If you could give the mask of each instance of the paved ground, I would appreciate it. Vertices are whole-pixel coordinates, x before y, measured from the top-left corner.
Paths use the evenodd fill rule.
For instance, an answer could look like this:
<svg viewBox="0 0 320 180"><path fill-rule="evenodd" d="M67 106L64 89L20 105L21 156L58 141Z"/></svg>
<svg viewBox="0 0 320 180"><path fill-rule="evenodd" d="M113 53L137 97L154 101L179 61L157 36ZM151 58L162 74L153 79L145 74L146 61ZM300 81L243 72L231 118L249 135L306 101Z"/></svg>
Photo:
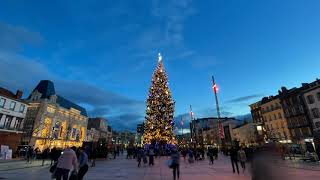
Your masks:
<svg viewBox="0 0 320 180"><path fill-rule="evenodd" d="M85 179L94 180L121 180L125 179L140 180L172 180L172 170L165 165L168 158L164 157L155 159L155 167L144 167L138 168L135 160L128 160L121 156L119 159L113 160L101 160L96 162L97 166L89 169L88 173L86 174ZM251 179L250 172L240 173L240 175L232 173L232 169L228 158L226 157L220 156L218 161L212 166L208 164L208 161L200 161L193 164L189 164L181 160L181 180L207 180L211 179L224 180L229 180L233 179L242 180L247 180ZM41 180L50 179L50 174L48 170L48 166L44 167L33 167L14 170L0 170L0 179L8 179ZM274 166L278 171L291 180L305 179L306 180L319 179L320 175L320 170L301 169L297 167L289 167L284 164Z"/></svg>

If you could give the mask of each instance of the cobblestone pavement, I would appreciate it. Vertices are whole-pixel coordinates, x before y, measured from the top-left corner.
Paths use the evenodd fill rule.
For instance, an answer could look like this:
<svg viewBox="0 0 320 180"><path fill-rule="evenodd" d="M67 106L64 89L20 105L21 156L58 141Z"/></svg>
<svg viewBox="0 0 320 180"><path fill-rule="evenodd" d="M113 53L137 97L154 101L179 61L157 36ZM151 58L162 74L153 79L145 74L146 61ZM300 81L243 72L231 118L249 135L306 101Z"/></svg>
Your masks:
<svg viewBox="0 0 320 180"><path fill-rule="evenodd" d="M172 180L172 170L166 166L167 157L163 157L155 159L155 166L151 167L147 166L138 168L136 160L130 159L126 159L122 156L115 160L98 160L96 163L96 167L90 168L84 179L95 180L122 180L126 179L139 180ZM211 179L224 180L230 180L234 179L241 180L247 180L251 179L250 172L247 170L239 175L232 173L232 168L228 157L220 156L214 165L209 165L207 160L200 161L190 164L181 160L180 171L180 180L207 180ZM48 166L43 167L36 167L5 171L0 171L0 179L8 179L41 180L50 179L50 174L48 170ZM284 166L280 166L276 168L281 172L284 172L284 175L292 180L299 179L319 179L320 175L320 171L300 169ZM247 164L248 168L251 165Z"/></svg>

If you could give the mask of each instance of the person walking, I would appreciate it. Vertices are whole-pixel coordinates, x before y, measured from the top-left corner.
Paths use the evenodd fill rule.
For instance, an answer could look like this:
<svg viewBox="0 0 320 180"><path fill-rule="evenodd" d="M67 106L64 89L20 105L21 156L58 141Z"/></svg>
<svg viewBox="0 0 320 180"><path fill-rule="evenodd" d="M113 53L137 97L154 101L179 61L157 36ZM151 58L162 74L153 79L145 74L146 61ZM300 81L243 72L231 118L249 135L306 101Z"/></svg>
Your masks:
<svg viewBox="0 0 320 180"><path fill-rule="evenodd" d="M153 167L154 163L154 149L151 147L149 150L149 166L152 165Z"/></svg>
<svg viewBox="0 0 320 180"><path fill-rule="evenodd" d="M142 159L143 157L144 168L146 166L148 162L146 152L146 150L142 149L143 156Z"/></svg>
<svg viewBox="0 0 320 180"><path fill-rule="evenodd" d="M188 151L188 161L189 163L193 163L194 161L194 157L193 152L190 148Z"/></svg>
<svg viewBox="0 0 320 180"><path fill-rule="evenodd" d="M27 163L30 163L31 165L33 158L34 154L34 150L33 147L30 146L28 149L27 154Z"/></svg>
<svg viewBox="0 0 320 180"><path fill-rule="evenodd" d="M210 161L209 165L210 164L213 165L214 163L214 149L213 148L209 148L208 150L208 154Z"/></svg>
<svg viewBox="0 0 320 180"><path fill-rule="evenodd" d="M180 172L180 167L179 169L180 161L180 155L179 151L175 148L173 148L171 152L171 160L172 162L171 166L173 170L173 179L176 180L177 177L179 180Z"/></svg>
<svg viewBox="0 0 320 180"><path fill-rule="evenodd" d="M85 150L84 148L80 148L79 164L78 180L82 180L85 174L87 173L88 169L88 156L84 150Z"/></svg>
<svg viewBox="0 0 320 180"><path fill-rule="evenodd" d="M247 160L246 154L242 147L241 147L238 152L238 159L240 162L241 166L243 170L243 174L244 173L246 166L245 168L245 164Z"/></svg>
<svg viewBox="0 0 320 180"><path fill-rule="evenodd" d="M95 167L96 163L95 164L97 153L97 152L96 148L94 148L91 153L91 158L92 162L91 167Z"/></svg>
<svg viewBox="0 0 320 180"><path fill-rule="evenodd" d="M138 166L139 167L140 167L143 156L143 152L144 153L142 148L139 148L137 156Z"/></svg>
<svg viewBox="0 0 320 180"><path fill-rule="evenodd" d="M43 149L42 156L42 166L44 166L45 161L47 158L49 153L49 149L47 147L44 151Z"/></svg>
<svg viewBox="0 0 320 180"><path fill-rule="evenodd" d="M58 161L57 168L55 173L56 177L56 180L61 180L62 177L63 179L64 180L68 180L68 176L71 169L77 170L77 157L75 151L70 148L66 148L58 159Z"/></svg>
<svg viewBox="0 0 320 180"><path fill-rule="evenodd" d="M238 155L237 151L235 147L232 147L230 150L230 155L233 171L234 174L235 172L235 167L233 166L236 166L237 173L239 174L238 161Z"/></svg>

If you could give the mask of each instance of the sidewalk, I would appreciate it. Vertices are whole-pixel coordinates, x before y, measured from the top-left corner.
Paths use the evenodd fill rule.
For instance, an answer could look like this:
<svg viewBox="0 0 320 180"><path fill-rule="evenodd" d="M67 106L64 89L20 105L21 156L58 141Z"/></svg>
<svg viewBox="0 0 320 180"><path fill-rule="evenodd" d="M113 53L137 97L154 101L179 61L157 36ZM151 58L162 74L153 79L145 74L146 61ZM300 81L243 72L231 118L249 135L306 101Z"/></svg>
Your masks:
<svg viewBox="0 0 320 180"><path fill-rule="evenodd" d="M26 162L27 161L19 159L21 160L9 160L6 162L0 162L0 172L2 171L6 171L20 169L36 167L42 166L42 160L33 160L31 164L30 163L26 163ZM50 164L50 160L46 160L44 166L49 166Z"/></svg>

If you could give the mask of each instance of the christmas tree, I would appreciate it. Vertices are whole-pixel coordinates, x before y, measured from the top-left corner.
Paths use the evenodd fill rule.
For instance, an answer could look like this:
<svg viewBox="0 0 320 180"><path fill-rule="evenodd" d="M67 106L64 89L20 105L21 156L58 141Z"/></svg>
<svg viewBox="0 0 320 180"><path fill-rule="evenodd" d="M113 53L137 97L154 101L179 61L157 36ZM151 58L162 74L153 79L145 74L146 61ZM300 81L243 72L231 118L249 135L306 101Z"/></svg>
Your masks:
<svg viewBox="0 0 320 180"><path fill-rule="evenodd" d="M176 144L176 139L173 130L174 124L173 120L174 108L174 102L172 98L171 92L168 85L168 78L166 73L164 67L161 55L159 54L158 64L152 78L152 84L149 90L149 94L147 100L147 107L145 120L144 143L147 144L152 144L156 143L165 144Z"/></svg>

